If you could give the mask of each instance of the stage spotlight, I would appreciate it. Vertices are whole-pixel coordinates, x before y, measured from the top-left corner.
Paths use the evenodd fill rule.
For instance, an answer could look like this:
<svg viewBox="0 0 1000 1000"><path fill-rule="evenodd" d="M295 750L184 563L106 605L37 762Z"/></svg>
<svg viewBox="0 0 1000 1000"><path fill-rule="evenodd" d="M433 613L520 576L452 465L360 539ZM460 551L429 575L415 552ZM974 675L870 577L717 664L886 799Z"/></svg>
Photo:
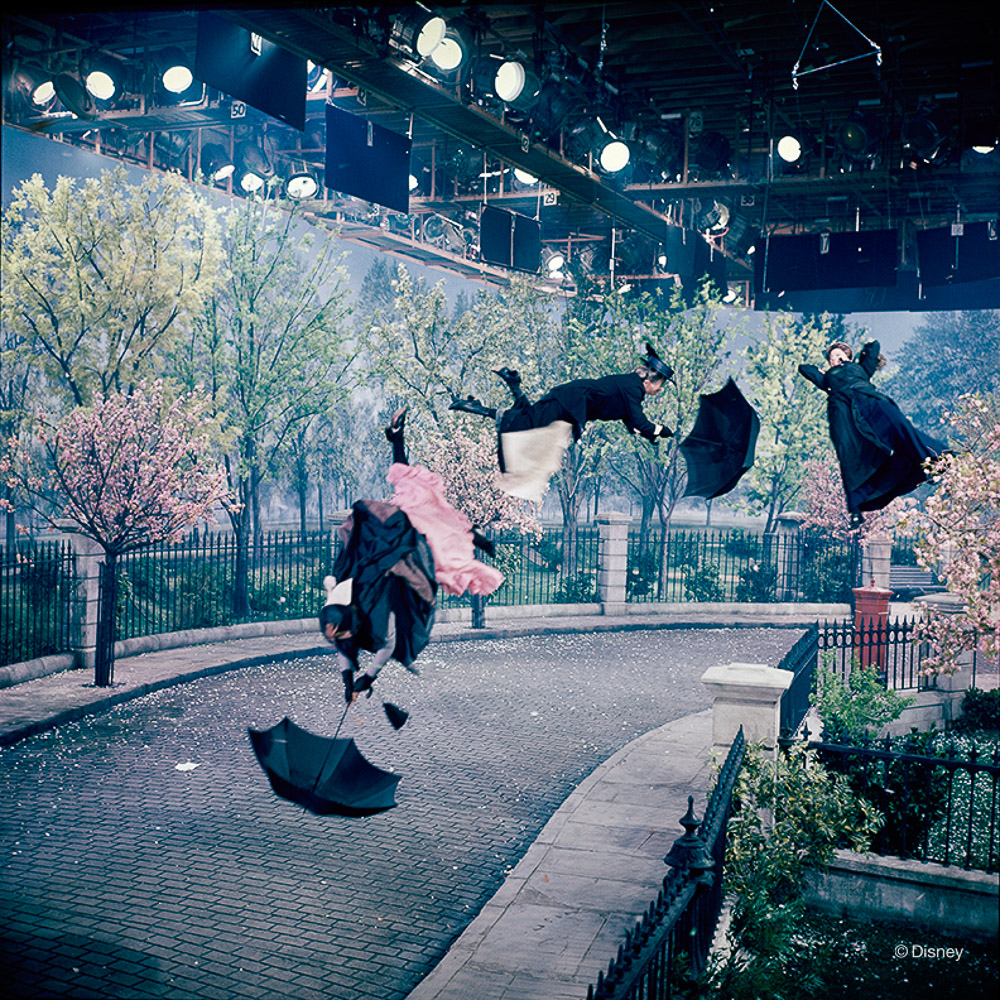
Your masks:
<svg viewBox="0 0 1000 1000"><path fill-rule="evenodd" d="M423 8L417 8L399 14L393 21L389 40L397 47L413 58L422 60L432 55L444 38L447 25L444 19Z"/></svg>
<svg viewBox="0 0 1000 1000"><path fill-rule="evenodd" d="M468 55L469 49L468 41L461 32L449 27L444 36L431 52L430 59L437 70L445 74L450 74L458 71L464 63Z"/></svg>
<svg viewBox="0 0 1000 1000"><path fill-rule="evenodd" d="M202 174L212 183L219 183L232 175L235 169L235 164L224 147L217 143L206 143L202 149L200 163Z"/></svg>
<svg viewBox="0 0 1000 1000"><path fill-rule="evenodd" d="M880 134L878 122L873 115L860 109L855 109L841 125L837 134L837 147L851 163L862 163L872 160L875 155Z"/></svg>
<svg viewBox="0 0 1000 1000"><path fill-rule="evenodd" d="M609 173L617 173L628 165L630 158L630 152L628 144L609 133L609 139L600 150L599 161L602 168Z"/></svg>
<svg viewBox="0 0 1000 1000"><path fill-rule="evenodd" d="M474 72L473 81L476 91L481 94L496 97L509 107L524 111L531 106L537 97L540 87L539 79L519 60L507 59L497 55L488 55L477 62Z"/></svg>
<svg viewBox="0 0 1000 1000"><path fill-rule="evenodd" d="M800 161L803 154L803 149L801 141L796 135L790 134L786 134L779 139L776 145L776 150L781 160L788 164L794 164Z"/></svg>
<svg viewBox="0 0 1000 1000"><path fill-rule="evenodd" d="M668 127L656 127L642 132L642 140L638 153L640 159L648 164L654 180L675 180L681 173L683 166L683 140L679 130Z"/></svg>
<svg viewBox="0 0 1000 1000"><path fill-rule="evenodd" d="M160 83L164 90L171 94L179 95L192 86L194 80L190 61L184 52L178 46L170 46L157 53L155 57L156 67L159 73Z"/></svg>
<svg viewBox="0 0 1000 1000"><path fill-rule="evenodd" d="M157 132L154 139L154 146L164 160L170 165L179 165L186 154L191 142L190 133L180 130L168 132Z"/></svg>
<svg viewBox="0 0 1000 1000"><path fill-rule="evenodd" d="M327 69L309 60L307 63L307 93L319 93L326 89L330 74Z"/></svg>
<svg viewBox="0 0 1000 1000"><path fill-rule="evenodd" d="M93 99L77 75L67 71L57 74L53 83L56 94L66 109L76 117L85 120L92 120L95 116L95 107Z"/></svg>
<svg viewBox="0 0 1000 1000"><path fill-rule="evenodd" d="M85 64L86 68L84 80L86 89L96 101L109 102L120 94L122 69L119 63L109 57L99 54L95 54L88 57Z"/></svg>
<svg viewBox="0 0 1000 1000"><path fill-rule="evenodd" d="M698 229L709 236L717 236L726 232L728 228L730 219L730 210L724 202L714 201L698 216L697 223Z"/></svg>
<svg viewBox="0 0 1000 1000"><path fill-rule="evenodd" d="M538 178L520 168L514 168L513 173L515 180L521 185L528 187L532 187L538 184Z"/></svg>
<svg viewBox="0 0 1000 1000"><path fill-rule="evenodd" d="M902 132L902 142L904 151L910 153L912 162L930 164L937 160L943 159L946 152L950 130L950 124L945 113L938 109L924 111L906 120Z"/></svg>
<svg viewBox="0 0 1000 1000"><path fill-rule="evenodd" d="M315 197L319 190L320 185L315 173L310 170L303 165L291 165L287 170L284 180L284 193L287 198L298 201Z"/></svg>
<svg viewBox="0 0 1000 1000"><path fill-rule="evenodd" d="M554 276L561 274L566 263L565 254L561 251L546 247L542 249L541 258L542 265L547 275Z"/></svg>
<svg viewBox="0 0 1000 1000"><path fill-rule="evenodd" d="M239 188L246 193L251 194L260 191L268 180L273 174L273 166L261 147L256 143L246 139L239 146L237 150L236 161L239 166L236 172L236 178Z"/></svg>
<svg viewBox="0 0 1000 1000"><path fill-rule="evenodd" d="M32 64L22 64L13 72L11 82L12 90L20 95L24 102L36 111L45 111L53 104L56 96L52 74L40 66Z"/></svg>
<svg viewBox="0 0 1000 1000"><path fill-rule="evenodd" d="M719 175L724 173L728 170L731 160L731 147L729 142L721 133L710 131L701 133L696 144L695 157L696 163L703 173Z"/></svg>

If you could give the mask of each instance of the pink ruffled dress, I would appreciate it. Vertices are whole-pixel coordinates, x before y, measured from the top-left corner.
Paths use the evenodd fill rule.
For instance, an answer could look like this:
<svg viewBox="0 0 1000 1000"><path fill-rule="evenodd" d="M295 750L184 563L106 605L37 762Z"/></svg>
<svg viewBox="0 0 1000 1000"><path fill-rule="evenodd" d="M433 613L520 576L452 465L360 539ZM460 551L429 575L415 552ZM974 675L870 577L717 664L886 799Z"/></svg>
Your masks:
<svg viewBox="0 0 1000 1000"><path fill-rule="evenodd" d="M416 530L425 536L434 557L436 579L448 594L459 595L468 592L478 595L489 595L502 584L504 577L500 571L474 559L471 519L450 505L445 498L441 477L422 466L412 466L395 463L390 466L386 479L396 490L390 502L402 509Z"/></svg>

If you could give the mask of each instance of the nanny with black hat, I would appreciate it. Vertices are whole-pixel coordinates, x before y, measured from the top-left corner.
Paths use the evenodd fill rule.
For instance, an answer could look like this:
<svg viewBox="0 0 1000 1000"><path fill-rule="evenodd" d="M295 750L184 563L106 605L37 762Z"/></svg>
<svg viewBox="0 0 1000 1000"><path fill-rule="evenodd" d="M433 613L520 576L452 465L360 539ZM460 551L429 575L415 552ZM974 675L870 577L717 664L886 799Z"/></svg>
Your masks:
<svg viewBox="0 0 1000 1000"><path fill-rule="evenodd" d="M664 424L653 423L642 410L643 400L661 392L666 382L673 379L673 369L660 358L650 344L646 344L646 355L635 371L590 379L577 379L554 387L532 404L522 390L519 372L503 367L496 372L512 392L513 404L509 409L493 409L472 398L455 400L449 408L496 419L498 432L498 457L501 473L501 488L509 494L533 500L540 500L550 478L559 468L563 453L570 443L579 439L586 424L593 420L622 422L631 434L639 434L655 444L659 438L673 437L673 431Z"/></svg>

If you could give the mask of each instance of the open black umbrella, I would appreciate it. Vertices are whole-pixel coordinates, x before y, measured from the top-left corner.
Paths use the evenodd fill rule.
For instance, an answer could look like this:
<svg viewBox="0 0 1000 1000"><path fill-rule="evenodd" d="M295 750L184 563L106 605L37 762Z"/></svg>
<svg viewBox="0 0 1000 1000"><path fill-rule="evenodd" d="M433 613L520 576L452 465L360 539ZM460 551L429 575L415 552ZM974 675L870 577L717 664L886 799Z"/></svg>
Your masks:
<svg viewBox="0 0 1000 1000"><path fill-rule="evenodd" d="M755 411L746 400L733 380L729 378L724 386L718 392L700 395L699 410L691 432L679 445L686 462L688 478L685 496L699 496L710 499L723 495L733 489L744 473L752 467L760 420Z"/></svg>
<svg viewBox="0 0 1000 1000"><path fill-rule="evenodd" d="M265 731L248 730L253 749L275 792L319 815L334 814L357 816L374 814L395 807L394 792L400 777L374 766L361 754L352 738L342 739L318 736L296 725L287 718Z"/></svg>

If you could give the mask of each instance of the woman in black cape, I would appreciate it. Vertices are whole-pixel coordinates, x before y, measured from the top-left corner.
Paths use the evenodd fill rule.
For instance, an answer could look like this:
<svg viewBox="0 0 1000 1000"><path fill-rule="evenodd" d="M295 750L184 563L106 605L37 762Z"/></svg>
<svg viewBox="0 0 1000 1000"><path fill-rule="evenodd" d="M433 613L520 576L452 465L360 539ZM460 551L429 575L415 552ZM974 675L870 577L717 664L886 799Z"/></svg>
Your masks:
<svg viewBox="0 0 1000 1000"><path fill-rule="evenodd" d="M838 459L849 513L853 525L860 524L862 511L881 510L897 497L909 493L927 479L922 463L940 455L946 448L945 444L922 433L912 425L892 399L877 390L869 381L875 371L884 364L877 340L865 344L855 362L852 348L844 342L836 342L827 349L828 370L822 371L815 365L799 364L798 372L828 394L827 407L830 436Z"/></svg>

